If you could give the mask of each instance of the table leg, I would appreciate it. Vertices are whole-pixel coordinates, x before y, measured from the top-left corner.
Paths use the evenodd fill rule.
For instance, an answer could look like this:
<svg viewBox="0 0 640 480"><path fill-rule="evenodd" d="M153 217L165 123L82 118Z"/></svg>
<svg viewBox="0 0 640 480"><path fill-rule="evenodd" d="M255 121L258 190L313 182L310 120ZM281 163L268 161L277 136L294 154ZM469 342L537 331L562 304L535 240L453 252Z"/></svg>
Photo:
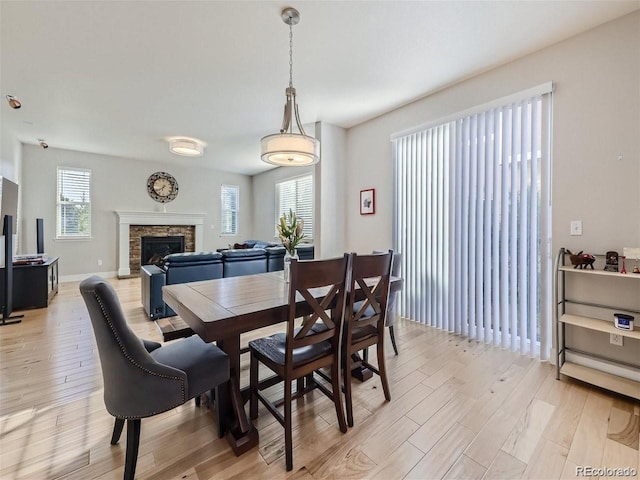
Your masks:
<svg viewBox="0 0 640 480"><path fill-rule="evenodd" d="M225 385L218 388L216 400L219 424L223 426L220 432L226 432L226 437L236 455L240 455L258 444L258 433L251 421L246 416L242 394L239 387L240 365L240 336L235 336L217 341L218 346L229 356L230 364L230 380Z"/></svg>

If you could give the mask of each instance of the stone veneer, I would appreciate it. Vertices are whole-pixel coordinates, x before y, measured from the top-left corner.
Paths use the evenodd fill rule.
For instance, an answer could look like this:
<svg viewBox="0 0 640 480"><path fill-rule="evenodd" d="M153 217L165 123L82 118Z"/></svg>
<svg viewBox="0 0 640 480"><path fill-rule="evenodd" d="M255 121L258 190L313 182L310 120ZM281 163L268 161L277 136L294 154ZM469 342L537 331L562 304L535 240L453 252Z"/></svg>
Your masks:
<svg viewBox="0 0 640 480"><path fill-rule="evenodd" d="M184 248L185 252L195 252L195 226L185 225L130 225L129 230L129 260L130 276L136 276L140 274L141 262L140 256L141 254L141 237L148 236L160 237L175 236L184 236Z"/></svg>

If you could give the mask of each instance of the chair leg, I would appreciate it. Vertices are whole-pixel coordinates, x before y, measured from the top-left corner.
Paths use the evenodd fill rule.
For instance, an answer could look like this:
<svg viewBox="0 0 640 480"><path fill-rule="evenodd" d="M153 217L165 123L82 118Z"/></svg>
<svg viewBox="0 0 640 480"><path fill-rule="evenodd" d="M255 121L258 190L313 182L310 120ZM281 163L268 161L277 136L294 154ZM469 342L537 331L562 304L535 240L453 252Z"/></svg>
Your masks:
<svg viewBox="0 0 640 480"><path fill-rule="evenodd" d="M345 363L343 371L344 391L345 398L346 416L347 423L349 427L353 427L354 425L352 402L352 395L351 372L351 355L345 355Z"/></svg>
<svg viewBox="0 0 640 480"><path fill-rule="evenodd" d="M299 394L304 391L305 387L305 378L307 377L300 377L302 378L298 378L296 382L296 393Z"/></svg>
<svg viewBox="0 0 640 480"><path fill-rule="evenodd" d="M344 413L342 408L341 393L341 385L340 372L342 367L338 362L334 362L332 366L332 371L331 375L333 399L340 430L342 433L346 433L347 429L347 425L345 421ZM346 375L344 379L345 384L350 381L350 374L348 381ZM350 364L350 359L347 359L346 363ZM353 426L353 418L351 418L351 426Z"/></svg>
<svg viewBox="0 0 640 480"><path fill-rule="evenodd" d="M200 406L201 402L201 396L199 395L198 394L195 398L195 404L196 406Z"/></svg>
<svg viewBox="0 0 640 480"><path fill-rule="evenodd" d="M113 445L117 444L119 440L124 426L125 420L119 418L115 418L114 430L113 431L111 441L111 445Z"/></svg>
<svg viewBox="0 0 640 480"><path fill-rule="evenodd" d="M124 477L124 480L134 480L138 454L141 424L141 419L129 419L127 422L127 442Z"/></svg>
<svg viewBox="0 0 640 480"><path fill-rule="evenodd" d="M396 343L393 324L388 326L390 327L388 327L390 335L392 346L396 356L398 355L398 349Z"/></svg>
<svg viewBox="0 0 640 480"><path fill-rule="evenodd" d="M376 350L377 348L378 369L386 401L391 401L390 390L389 385L386 373L386 368L384 352L384 337L380 331Z"/></svg>
<svg viewBox="0 0 640 480"><path fill-rule="evenodd" d="M286 467L286 471L291 471L293 467L292 440L292 400L291 381L285 380L284 383L284 412L285 424L284 423L285 434Z"/></svg>
<svg viewBox="0 0 640 480"><path fill-rule="evenodd" d="M255 356L253 352L251 352L250 363L250 418L255 420L258 416L258 399L257 395L258 387L258 360Z"/></svg>

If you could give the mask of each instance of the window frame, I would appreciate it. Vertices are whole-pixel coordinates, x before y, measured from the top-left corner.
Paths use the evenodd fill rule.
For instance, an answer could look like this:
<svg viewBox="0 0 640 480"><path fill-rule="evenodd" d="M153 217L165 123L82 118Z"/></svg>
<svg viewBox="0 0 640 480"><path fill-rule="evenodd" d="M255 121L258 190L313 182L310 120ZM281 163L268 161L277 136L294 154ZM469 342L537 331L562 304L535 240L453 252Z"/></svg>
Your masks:
<svg viewBox="0 0 640 480"><path fill-rule="evenodd" d="M220 237L227 237L238 236L239 228L240 196L240 187L236 185L225 184L221 184L220 191L220 210L221 214L220 221ZM236 196L236 209L225 209L224 200L224 189L234 189ZM224 232L224 223L225 213L228 211L235 213L235 232Z"/></svg>
<svg viewBox="0 0 640 480"><path fill-rule="evenodd" d="M92 208L92 190L93 174L92 169L88 168L63 166L59 165L56 170L56 240L85 240L92 239L92 217L93 213ZM81 202L73 201L64 201L60 200L61 190L61 172L75 172L88 173L89 177L88 186L88 201ZM88 206L89 212L89 217L88 232L85 234L62 234L62 214L61 207L64 205L84 205Z"/></svg>
<svg viewBox="0 0 640 480"><path fill-rule="evenodd" d="M276 181L274 187L274 209L275 213L274 226L274 239L279 239L277 231L277 225L283 212L280 212L280 208L279 201L280 201L279 186L284 183L297 181L304 178L310 178L311 184L311 197L310 201L311 211L311 235L303 237L302 243L312 242L315 231L315 181L314 183L315 177L312 171L305 173L281 179Z"/></svg>

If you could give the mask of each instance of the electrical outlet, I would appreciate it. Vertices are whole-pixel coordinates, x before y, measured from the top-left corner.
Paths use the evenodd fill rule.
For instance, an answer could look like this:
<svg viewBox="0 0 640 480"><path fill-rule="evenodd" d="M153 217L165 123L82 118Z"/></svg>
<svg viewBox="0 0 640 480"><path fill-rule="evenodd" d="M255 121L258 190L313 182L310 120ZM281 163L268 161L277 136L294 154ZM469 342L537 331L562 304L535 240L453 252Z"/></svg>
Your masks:
<svg viewBox="0 0 640 480"><path fill-rule="evenodd" d="M580 220L575 220L570 222L570 235L574 236L578 236L582 235L582 221Z"/></svg>
<svg viewBox="0 0 640 480"><path fill-rule="evenodd" d="M618 346L623 346L623 336L619 334L610 333L610 344Z"/></svg>
<svg viewBox="0 0 640 480"><path fill-rule="evenodd" d="M104 265L103 264L102 259L98 259L97 261L97 265L100 266Z"/></svg>

